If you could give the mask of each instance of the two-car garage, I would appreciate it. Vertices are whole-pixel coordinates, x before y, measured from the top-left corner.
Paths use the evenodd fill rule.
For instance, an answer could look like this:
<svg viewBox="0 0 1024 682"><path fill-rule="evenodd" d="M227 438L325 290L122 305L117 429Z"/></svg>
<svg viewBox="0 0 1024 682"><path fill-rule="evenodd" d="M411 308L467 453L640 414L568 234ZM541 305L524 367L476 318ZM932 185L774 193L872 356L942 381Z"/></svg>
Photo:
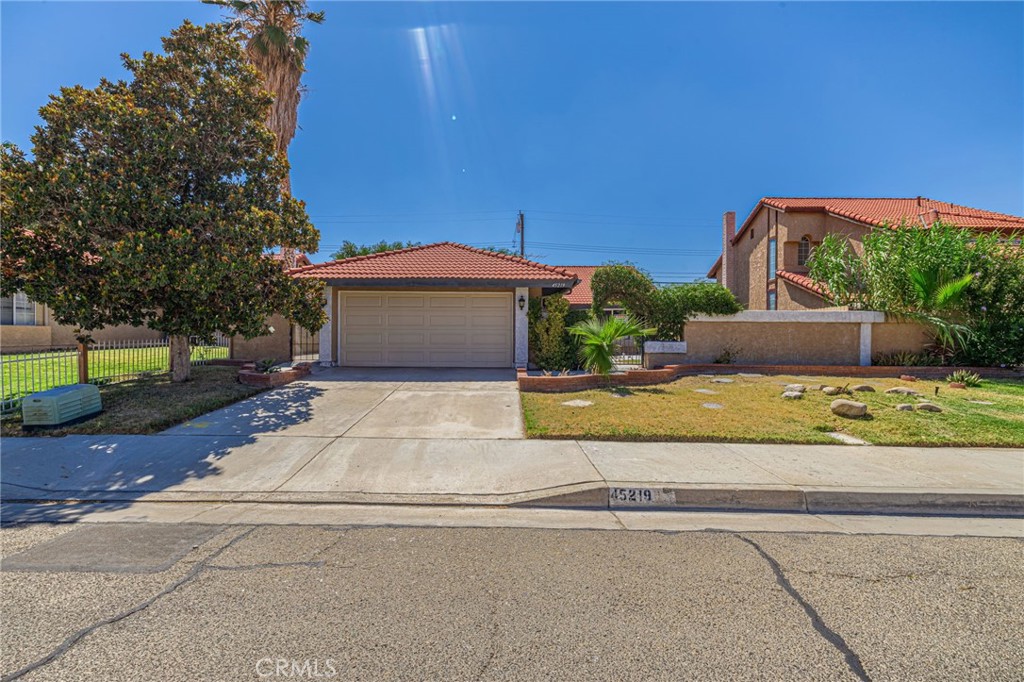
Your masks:
<svg viewBox="0 0 1024 682"><path fill-rule="evenodd" d="M324 283L325 307L329 320L320 333L320 364L361 367L496 368L526 367L528 359L528 298L572 289L578 281L573 272L514 256L446 242L295 268L290 271L293 277L320 280Z"/></svg>
<svg viewBox="0 0 1024 682"><path fill-rule="evenodd" d="M338 300L339 310L340 364L344 366L377 367L511 367L513 363L513 292L341 291Z"/></svg>

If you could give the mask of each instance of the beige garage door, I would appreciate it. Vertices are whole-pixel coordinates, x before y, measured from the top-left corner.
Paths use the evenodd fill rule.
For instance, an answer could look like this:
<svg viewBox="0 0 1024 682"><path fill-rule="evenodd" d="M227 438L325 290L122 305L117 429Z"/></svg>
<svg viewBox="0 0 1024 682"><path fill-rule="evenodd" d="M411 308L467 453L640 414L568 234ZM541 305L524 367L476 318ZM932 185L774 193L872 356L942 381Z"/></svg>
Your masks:
<svg viewBox="0 0 1024 682"><path fill-rule="evenodd" d="M512 293L396 292L343 292L340 298L340 359L343 366L393 367L511 367L513 363Z"/></svg>

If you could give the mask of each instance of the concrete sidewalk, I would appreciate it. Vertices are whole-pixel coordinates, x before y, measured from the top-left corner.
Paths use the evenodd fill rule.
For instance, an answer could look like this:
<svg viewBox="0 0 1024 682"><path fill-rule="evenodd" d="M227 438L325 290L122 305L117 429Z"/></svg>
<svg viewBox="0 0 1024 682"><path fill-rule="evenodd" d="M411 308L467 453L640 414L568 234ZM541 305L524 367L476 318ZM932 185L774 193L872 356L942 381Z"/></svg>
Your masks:
<svg viewBox="0 0 1024 682"><path fill-rule="evenodd" d="M3 501L122 501L513 506L537 506L575 508L740 510L783 512L1024 515L1024 449L920 448L682 443L624 443L527 440L346 438L254 435L216 436L162 434L151 436L113 436L4 439L1 458Z"/></svg>

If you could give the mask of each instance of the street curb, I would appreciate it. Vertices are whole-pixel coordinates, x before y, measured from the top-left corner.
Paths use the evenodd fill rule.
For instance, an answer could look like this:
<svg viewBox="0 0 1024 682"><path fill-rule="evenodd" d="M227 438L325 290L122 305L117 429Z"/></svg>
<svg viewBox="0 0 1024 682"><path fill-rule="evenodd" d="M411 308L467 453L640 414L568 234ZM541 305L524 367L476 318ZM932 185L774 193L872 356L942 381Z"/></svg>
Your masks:
<svg viewBox="0 0 1024 682"><path fill-rule="evenodd" d="M240 492L220 491L198 492L159 491L67 491L30 489L7 483L3 503L41 502L118 502L135 501L158 502L331 504L356 505L535 507L542 508L656 511L700 511L802 513L898 514L1024 517L1024 494L995 489L937 489L835 488L781 485L737 486L725 484L668 484L657 482L586 482L539 490L493 494L444 493L422 494L349 492Z"/></svg>

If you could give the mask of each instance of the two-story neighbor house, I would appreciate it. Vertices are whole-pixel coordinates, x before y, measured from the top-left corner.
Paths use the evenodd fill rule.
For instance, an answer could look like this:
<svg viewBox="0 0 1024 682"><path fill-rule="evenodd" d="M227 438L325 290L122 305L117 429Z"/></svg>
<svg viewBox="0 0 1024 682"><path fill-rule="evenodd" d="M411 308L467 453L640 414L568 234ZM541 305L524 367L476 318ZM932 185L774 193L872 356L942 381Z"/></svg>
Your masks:
<svg viewBox="0 0 1024 682"><path fill-rule="evenodd" d="M994 231L1007 235L1024 232L1024 218L922 198L818 198L764 197L755 207L737 231L734 212L724 213L722 234L723 252L707 275L730 289L741 303L751 310L796 310L822 308L831 305L808 275L807 261L813 248L829 233L844 235L857 250L863 238L872 230L887 226L892 229L908 223L930 225L939 221L978 231Z"/></svg>

